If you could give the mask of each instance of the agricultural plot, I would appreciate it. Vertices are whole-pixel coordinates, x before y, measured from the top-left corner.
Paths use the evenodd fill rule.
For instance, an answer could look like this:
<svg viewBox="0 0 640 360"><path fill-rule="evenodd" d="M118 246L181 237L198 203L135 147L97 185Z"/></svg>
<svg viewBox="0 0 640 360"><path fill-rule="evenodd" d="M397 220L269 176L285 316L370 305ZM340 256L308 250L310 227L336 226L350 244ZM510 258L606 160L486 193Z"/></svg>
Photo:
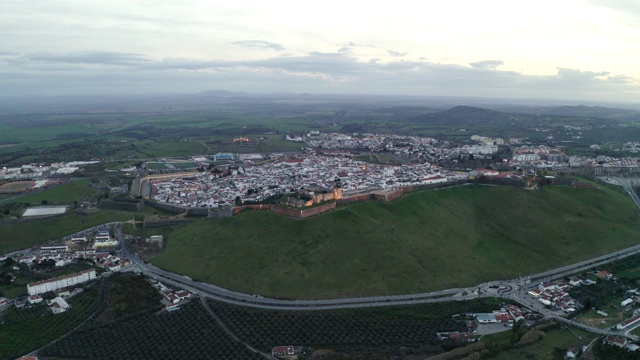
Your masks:
<svg viewBox="0 0 640 360"><path fill-rule="evenodd" d="M262 359L262 357L252 352L228 336L207 312L199 301L195 300L181 306L179 310L172 312L147 311L106 324L92 323L78 331L46 348L41 352L41 356L60 358L107 359L175 359L179 358L200 359Z"/></svg>
<svg viewBox="0 0 640 360"><path fill-rule="evenodd" d="M0 313L0 340L0 360L14 359L41 347L69 332L85 320L98 309L98 298L99 284L90 287L81 294L70 300L71 309L61 314L53 315L47 307L42 305L27 309L21 309L11 308Z"/></svg>
<svg viewBox="0 0 640 360"><path fill-rule="evenodd" d="M94 197L101 193L100 191L89 187L90 182L87 178L82 180L74 181L49 189L33 194L11 200L18 203L33 204L41 204L44 200L49 204L69 204L75 201L81 201L84 199Z"/></svg>
<svg viewBox="0 0 640 360"><path fill-rule="evenodd" d="M442 352L442 343L437 337L436 332L453 331L466 331L464 322L453 321L452 315L460 313L490 311L498 306L494 300L483 300L474 301L377 308L354 310L298 312L288 311L262 310L209 301L211 307L229 328L243 340L265 351L279 344L299 344L316 348L327 348L340 351L360 352L366 350L370 350L376 353L385 353L400 354L403 350L409 353L434 354Z"/></svg>
<svg viewBox="0 0 640 360"><path fill-rule="evenodd" d="M500 352L497 356L491 358L498 360L526 360L530 359L543 360L563 359L567 349L574 347L580 348L584 345L588 344L595 336L587 332L575 329L558 329L547 330L544 338L535 343Z"/></svg>
<svg viewBox="0 0 640 360"><path fill-rule="evenodd" d="M111 276L104 287L105 294L104 297L103 311L97 319L100 322L108 323L149 309L161 308L160 301L162 297L156 288L153 287L147 279L140 275L118 273Z"/></svg>

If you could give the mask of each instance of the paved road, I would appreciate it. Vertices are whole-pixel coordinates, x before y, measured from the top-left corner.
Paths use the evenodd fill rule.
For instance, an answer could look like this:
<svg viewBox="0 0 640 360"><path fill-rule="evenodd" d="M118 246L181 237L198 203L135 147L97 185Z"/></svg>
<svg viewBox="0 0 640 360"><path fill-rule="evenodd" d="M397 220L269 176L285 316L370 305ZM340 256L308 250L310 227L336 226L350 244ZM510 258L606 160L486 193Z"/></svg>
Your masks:
<svg viewBox="0 0 640 360"><path fill-rule="evenodd" d="M640 198L637 194L633 188L629 179L621 178L615 178L622 186L627 192L630 196L638 209L640 209Z"/></svg>
<svg viewBox="0 0 640 360"><path fill-rule="evenodd" d="M179 286L185 287L199 295L230 303L266 309L299 310L320 310L367 307L391 305L402 305L459 300L467 300L480 297L494 297L498 296L511 297L525 285L524 279L516 279L485 283L466 288L456 288L427 293L401 295L317 300L299 300L268 298L257 295L236 292L215 285L197 282L185 276L166 271L149 264L145 264L132 254L126 243L122 239L122 232L118 229L115 233L122 243L124 255L132 260L131 270L136 270L154 278ZM549 279L561 277L629 256L640 253L640 245L632 247L571 265L532 275L528 277L531 281L545 281ZM500 292L492 291L491 285L501 284L509 289Z"/></svg>

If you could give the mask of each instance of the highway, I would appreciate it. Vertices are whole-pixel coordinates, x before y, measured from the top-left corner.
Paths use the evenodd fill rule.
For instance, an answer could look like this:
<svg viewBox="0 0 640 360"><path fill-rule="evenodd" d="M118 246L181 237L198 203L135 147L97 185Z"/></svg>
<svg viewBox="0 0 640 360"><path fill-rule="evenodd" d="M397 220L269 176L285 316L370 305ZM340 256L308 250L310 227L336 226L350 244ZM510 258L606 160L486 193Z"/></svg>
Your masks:
<svg viewBox="0 0 640 360"><path fill-rule="evenodd" d="M123 255L133 261L129 271L139 271L153 278L187 289L199 295L229 303L265 309L296 310L322 310L370 307L392 305L403 305L471 299L479 297L493 297L498 296L511 297L512 293L524 286L524 278L489 282L470 287L448 289L434 292L414 294L316 300L298 300L270 298L252 294L240 293L214 285L195 281L185 276L166 271L139 260L136 255L132 253L123 238L120 230L117 226L115 233L122 245ZM574 264L532 275L527 277L532 283L545 281L579 272L636 254L640 253L640 245L635 246ZM491 285L505 285L510 290L499 294L490 292Z"/></svg>

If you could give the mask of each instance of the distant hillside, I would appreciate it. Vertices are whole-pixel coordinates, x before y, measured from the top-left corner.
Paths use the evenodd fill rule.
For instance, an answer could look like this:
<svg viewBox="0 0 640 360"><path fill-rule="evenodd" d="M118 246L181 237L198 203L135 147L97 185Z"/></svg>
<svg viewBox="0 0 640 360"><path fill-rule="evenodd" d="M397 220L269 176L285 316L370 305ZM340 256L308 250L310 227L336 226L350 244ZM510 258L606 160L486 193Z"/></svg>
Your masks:
<svg viewBox="0 0 640 360"><path fill-rule="evenodd" d="M408 121L414 122L438 124L456 125L479 124L494 124L505 123L511 120L508 114L486 109L468 106L457 106L444 111L435 112L427 114L415 116L408 119Z"/></svg>
<svg viewBox="0 0 640 360"><path fill-rule="evenodd" d="M614 120L623 120L640 119L640 112L629 109L613 108L598 106L586 106L582 105L576 106L568 106L546 107L527 107L513 106L504 108L503 110L514 113L537 115L550 115L572 117L590 118Z"/></svg>

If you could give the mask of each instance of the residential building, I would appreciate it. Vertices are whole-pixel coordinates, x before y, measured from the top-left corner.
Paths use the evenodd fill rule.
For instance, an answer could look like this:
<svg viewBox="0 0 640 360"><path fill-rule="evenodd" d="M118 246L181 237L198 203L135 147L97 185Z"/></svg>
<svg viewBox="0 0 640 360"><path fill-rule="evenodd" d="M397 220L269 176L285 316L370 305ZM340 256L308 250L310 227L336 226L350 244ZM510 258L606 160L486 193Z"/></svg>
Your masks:
<svg viewBox="0 0 640 360"><path fill-rule="evenodd" d="M40 294L60 289L60 288L72 286L96 279L96 273L94 268L76 273L63 276L60 277L27 284L27 290L30 295Z"/></svg>

